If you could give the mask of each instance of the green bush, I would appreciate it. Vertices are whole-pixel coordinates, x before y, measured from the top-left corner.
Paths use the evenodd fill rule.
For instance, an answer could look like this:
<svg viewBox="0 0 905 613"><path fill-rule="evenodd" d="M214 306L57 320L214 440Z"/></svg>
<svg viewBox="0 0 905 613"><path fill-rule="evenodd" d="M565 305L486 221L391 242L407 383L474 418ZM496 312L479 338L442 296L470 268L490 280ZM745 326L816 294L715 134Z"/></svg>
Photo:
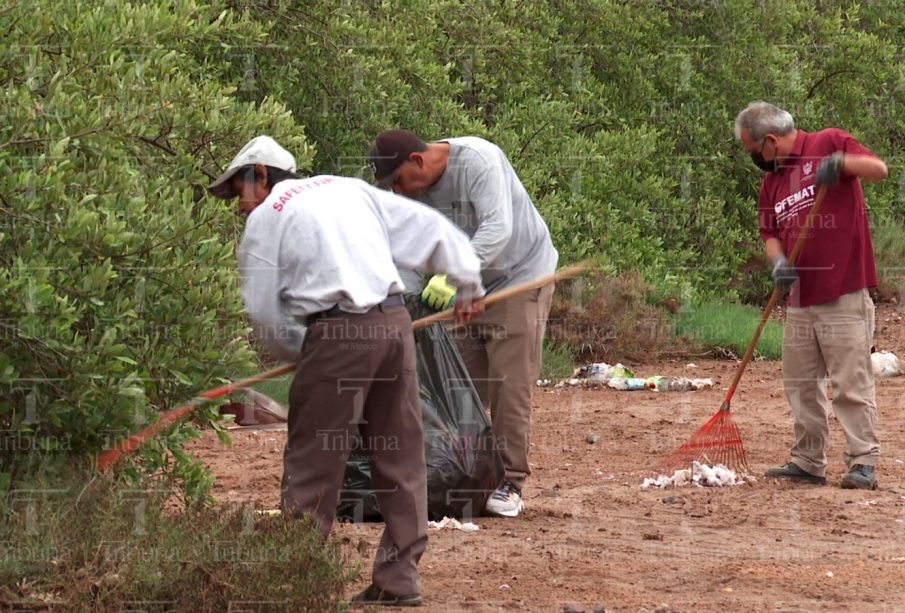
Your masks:
<svg viewBox="0 0 905 613"><path fill-rule="evenodd" d="M230 87L204 76L220 66L203 60L208 49L261 43L264 31L252 22L190 0L168 3L62 3L46 1L15 3L0 12L0 27L4 32L0 99L0 204L5 222L0 229L0 307L3 342L0 346L0 489L30 468L53 462L57 456L89 456L118 438L155 419L157 412L191 398L197 392L251 370L252 362L234 264L235 240L239 229L229 206L204 196L204 188L248 138L262 132L273 134L296 154L302 167L309 165L312 154L291 115L278 102L239 103ZM150 471L168 465L168 453L188 434L178 431L153 443L145 457ZM176 455L184 476L199 475L184 455Z"/></svg>
<svg viewBox="0 0 905 613"><path fill-rule="evenodd" d="M369 140L383 127L406 126L428 139L467 134L489 137L507 152L550 226L564 264L590 256L605 256L617 272L638 270L654 288L668 277L680 277L700 299L757 301L770 290L761 276L753 284L748 266L763 253L756 227L756 196L761 176L732 135L734 115L751 100L767 98L787 107L806 130L842 125L890 161L894 178L903 172L892 156L901 137L903 77L895 59L905 18L876 4L853 5L843 0L776 2L623 2L618 0L472 3L426 0L397 4L316 0L302 8L290 1L243 0L237 4L270 30L268 45L245 50L228 78L243 83L238 93L251 101L274 95L303 119L316 146L316 171L367 176L363 157ZM870 203L877 211L905 212L894 180L867 189Z"/></svg>

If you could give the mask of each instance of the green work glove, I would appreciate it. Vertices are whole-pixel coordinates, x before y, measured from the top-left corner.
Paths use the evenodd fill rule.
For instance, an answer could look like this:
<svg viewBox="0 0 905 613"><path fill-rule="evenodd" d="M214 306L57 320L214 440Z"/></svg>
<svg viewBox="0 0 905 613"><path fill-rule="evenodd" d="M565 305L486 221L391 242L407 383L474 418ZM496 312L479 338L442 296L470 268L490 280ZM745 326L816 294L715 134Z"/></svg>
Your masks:
<svg viewBox="0 0 905 613"><path fill-rule="evenodd" d="M430 280L421 294L422 302L429 307L439 311L450 307L454 301L456 293L456 287L448 284L446 275L434 275Z"/></svg>

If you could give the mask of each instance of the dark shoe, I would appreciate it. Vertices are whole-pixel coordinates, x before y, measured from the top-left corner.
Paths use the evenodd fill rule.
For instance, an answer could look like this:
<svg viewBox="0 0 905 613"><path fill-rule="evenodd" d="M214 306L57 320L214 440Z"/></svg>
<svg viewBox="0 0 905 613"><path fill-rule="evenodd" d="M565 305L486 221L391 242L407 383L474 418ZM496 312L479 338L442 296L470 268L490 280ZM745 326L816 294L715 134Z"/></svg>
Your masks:
<svg viewBox="0 0 905 613"><path fill-rule="evenodd" d="M417 594L411 595L396 595L381 589L372 583L364 590L352 598L350 602L351 605L362 605L405 606L422 606L422 596Z"/></svg>
<svg viewBox="0 0 905 613"><path fill-rule="evenodd" d="M878 482L875 478L875 468L872 466L857 464L852 466L848 474L841 480L841 487L845 489L865 489L876 490L878 486Z"/></svg>
<svg viewBox="0 0 905 613"><path fill-rule="evenodd" d="M766 471L766 476L774 478L786 478L803 481L814 484L820 485L824 485L828 482L825 477L814 475L805 471L792 462L790 462L783 466L776 468L772 468Z"/></svg>

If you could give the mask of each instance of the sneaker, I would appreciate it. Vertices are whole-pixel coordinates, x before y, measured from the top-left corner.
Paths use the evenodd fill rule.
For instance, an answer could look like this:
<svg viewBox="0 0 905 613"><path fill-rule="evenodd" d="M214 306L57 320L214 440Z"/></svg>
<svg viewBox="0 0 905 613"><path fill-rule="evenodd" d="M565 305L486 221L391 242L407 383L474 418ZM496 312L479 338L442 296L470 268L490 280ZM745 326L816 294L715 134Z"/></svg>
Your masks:
<svg viewBox="0 0 905 613"><path fill-rule="evenodd" d="M422 598L420 594L408 595L396 595L381 589L372 583L364 590L352 598L350 602L351 605L371 605L394 606L402 607L407 606L422 606Z"/></svg>
<svg viewBox="0 0 905 613"><path fill-rule="evenodd" d="M845 489L865 489L876 490L878 486L878 482L875 478L875 470L874 466L858 464L852 466L848 474L841 480L841 487Z"/></svg>
<svg viewBox="0 0 905 613"><path fill-rule="evenodd" d="M814 475L805 471L792 462L790 462L783 466L776 468L772 468L766 471L766 476L774 478L785 478L802 481L819 485L824 485L828 482L825 477Z"/></svg>
<svg viewBox="0 0 905 613"><path fill-rule="evenodd" d="M486 511L491 514L508 517L514 517L518 516L520 512L524 510L524 504L521 493L511 482L506 481L491 495L486 504Z"/></svg>

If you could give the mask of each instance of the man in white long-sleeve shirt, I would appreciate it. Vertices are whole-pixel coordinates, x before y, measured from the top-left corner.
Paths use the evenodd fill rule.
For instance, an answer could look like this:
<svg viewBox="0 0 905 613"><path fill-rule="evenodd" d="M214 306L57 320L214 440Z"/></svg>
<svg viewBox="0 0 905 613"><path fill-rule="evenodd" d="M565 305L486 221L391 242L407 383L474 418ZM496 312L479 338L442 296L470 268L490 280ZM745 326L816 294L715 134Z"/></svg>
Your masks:
<svg viewBox="0 0 905 613"><path fill-rule="evenodd" d="M373 481L386 527L374 560L372 584L353 599L354 603L412 605L421 603L421 583L417 565L427 543L426 468L411 319L402 302L403 285L396 266L446 273L459 286L465 300L456 308L459 321L466 321L483 310L480 264L465 235L437 212L354 179L330 176L297 179L293 156L266 135L249 141L209 190L220 198L240 198L239 208L248 218L238 254L243 294L256 334L275 356L299 363L290 391L290 407L281 501L285 515L313 514L325 539L335 518L346 461L360 433L362 449L370 455Z"/></svg>
<svg viewBox="0 0 905 613"><path fill-rule="evenodd" d="M481 262L483 284L490 293L554 273L559 258L547 227L503 151L494 144L478 137L461 137L426 143L408 130L387 130L376 137L368 153L369 163L379 185L428 204L443 213L467 233ZM528 460L531 397L540 369L543 338L554 287L550 285L488 307L486 314L454 333L459 350L485 407L490 408L494 433L499 442L506 480L488 499L486 510L492 514L515 517L524 509L522 490L530 470ZM430 280L424 293L425 302L440 309L457 295L455 285L439 274Z"/></svg>

